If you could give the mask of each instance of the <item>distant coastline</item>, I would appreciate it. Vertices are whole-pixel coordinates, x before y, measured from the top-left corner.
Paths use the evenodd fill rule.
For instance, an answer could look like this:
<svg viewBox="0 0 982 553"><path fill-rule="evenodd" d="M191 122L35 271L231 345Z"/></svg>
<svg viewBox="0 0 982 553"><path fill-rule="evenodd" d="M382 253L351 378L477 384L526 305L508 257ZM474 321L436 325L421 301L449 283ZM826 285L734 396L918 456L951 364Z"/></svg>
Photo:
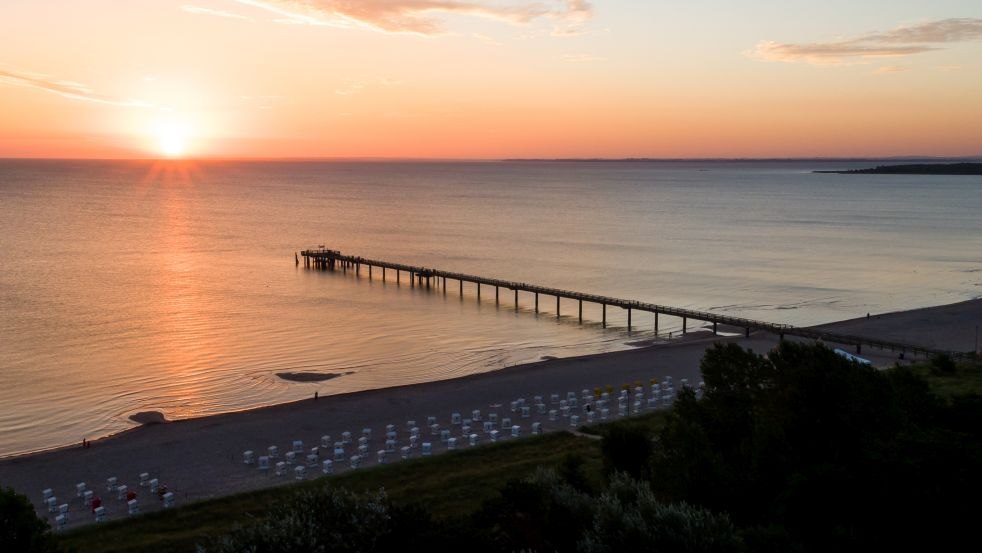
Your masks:
<svg viewBox="0 0 982 553"><path fill-rule="evenodd" d="M883 174L906 175L982 175L982 163L949 163L943 164L933 163L929 164L882 165L871 168L844 170L816 170L815 173L853 174Z"/></svg>

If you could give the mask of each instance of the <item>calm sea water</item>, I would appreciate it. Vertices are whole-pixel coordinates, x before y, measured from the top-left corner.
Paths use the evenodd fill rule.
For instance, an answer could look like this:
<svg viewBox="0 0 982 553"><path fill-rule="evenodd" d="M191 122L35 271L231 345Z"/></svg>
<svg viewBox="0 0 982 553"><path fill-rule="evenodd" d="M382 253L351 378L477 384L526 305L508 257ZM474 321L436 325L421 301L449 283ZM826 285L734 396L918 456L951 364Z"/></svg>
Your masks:
<svg viewBox="0 0 982 553"><path fill-rule="evenodd" d="M982 178L813 174L811 170L869 164L811 162L601 163L548 162L424 163L204 163L0 161L0 456L53 447L129 428L129 414L158 409L171 418L193 417L328 394L455 377L542 358L623 349L629 341L652 337L651 321L638 314L630 336L622 312L610 311L611 328L599 328L599 310L586 306L587 326L554 316L554 300L544 297L538 317L523 294L518 313L508 292L496 308L492 292L478 304L470 287L462 300L454 287L446 293L344 274L308 271L294 265L294 252L318 243L357 255L800 325L968 299L982 294ZM284 371L339 372L342 376L319 384L288 382L275 375ZM672 330L670 319L662 317L661 331ZM575 302L563 307L574 316Z"/></svg>

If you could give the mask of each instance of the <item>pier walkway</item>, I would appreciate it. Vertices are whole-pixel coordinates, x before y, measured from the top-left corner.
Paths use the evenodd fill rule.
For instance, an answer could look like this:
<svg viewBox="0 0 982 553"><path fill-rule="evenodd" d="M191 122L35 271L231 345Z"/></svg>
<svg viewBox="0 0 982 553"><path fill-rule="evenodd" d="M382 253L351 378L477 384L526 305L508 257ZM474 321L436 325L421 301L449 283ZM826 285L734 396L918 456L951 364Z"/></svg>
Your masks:
<svg viewBox="0 0 982 553"><path fill-rule="evenodd" d="M464 282L476 285L477 300L481 301L481 286L493 287L496 304L500 302L500 290L505 289L513 292L515 309L519 309L519 292L534 294L534 311L539 313L539 295L554 297L556 302L555 317L561 317L561 299L577 300L578 320L583 323L583 302L601 305L602 310L602 326L607 327L607 307L615 307L626 311L628 331L632 330L632 314L636 311L654 314L654 332L657 337L659 330L659 315L681 318L682 334L687 332L689 319L711 324L713 333L718 333L719 325L742 330L747 337L753 331L763 331L783 336L794 336L838 344L855 346L857 353L862 353L862 346L926 356L945 354L958 357L963 353L927 348L911 344L879 340L860 336L841 334L809 328L750 319L721 314L567 290L436 269L348 255L321 246L301 251L305 267L322 270L354 270L358 275L364 267L370 278L374 278L374 270L381 270L381 279L386 280L388 271L395 271L396 282L401 283L404 273L412 286L441 287L445 292L448 280L457 282L460 295L464 295Z"/></svg>

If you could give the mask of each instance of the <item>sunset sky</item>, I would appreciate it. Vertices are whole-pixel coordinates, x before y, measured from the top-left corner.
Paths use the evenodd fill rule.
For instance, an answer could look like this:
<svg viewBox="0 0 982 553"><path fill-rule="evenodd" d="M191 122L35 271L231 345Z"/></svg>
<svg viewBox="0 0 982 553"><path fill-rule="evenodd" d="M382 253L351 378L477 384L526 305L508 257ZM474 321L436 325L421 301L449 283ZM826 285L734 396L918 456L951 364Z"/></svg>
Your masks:
<svg viewBox="0 0 982 553"><path fill-rule="evenodd" d="M595 157L742 157L954 155L982 155L982 2L946 0L899 2L892 0L763 1L567 0L3 0L0 4L0 157L383 157L412 158Z"/></svg>

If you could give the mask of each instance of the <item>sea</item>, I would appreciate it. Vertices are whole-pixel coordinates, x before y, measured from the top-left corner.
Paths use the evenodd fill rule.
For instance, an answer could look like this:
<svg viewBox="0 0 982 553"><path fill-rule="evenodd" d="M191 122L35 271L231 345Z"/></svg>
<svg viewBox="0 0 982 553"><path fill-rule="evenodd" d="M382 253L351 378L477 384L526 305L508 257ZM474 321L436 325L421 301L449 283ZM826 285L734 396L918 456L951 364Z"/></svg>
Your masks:
<svg viewBox="0 0 982 553"><path fill-rule="evenodd" d="M365 272L308 270L295 257L302 248L325 246L352 255L796 325L807 325L982 297L982 178L971 176L840 175L813 171L874 166L881 161L491 161L467 162L327 161L124 161L0 160L0 457L54 448L130 429L134 412L158 410L171 419L198 417L313 397L453 378L543 359L621 350L678 332L681 322L662 315L657 337L651 315L635 313L629 333L624 311L608 309L608 328L603 328L598 306L584 305L584 325L578 322L575 302L563 302L557 319L554 298L542 298L536 314L532 296L503 290L498 301L486 286L479 302L473 285L426 288ZM281 379L280 373L311 373L333 377L316 383Z"/></svg>

